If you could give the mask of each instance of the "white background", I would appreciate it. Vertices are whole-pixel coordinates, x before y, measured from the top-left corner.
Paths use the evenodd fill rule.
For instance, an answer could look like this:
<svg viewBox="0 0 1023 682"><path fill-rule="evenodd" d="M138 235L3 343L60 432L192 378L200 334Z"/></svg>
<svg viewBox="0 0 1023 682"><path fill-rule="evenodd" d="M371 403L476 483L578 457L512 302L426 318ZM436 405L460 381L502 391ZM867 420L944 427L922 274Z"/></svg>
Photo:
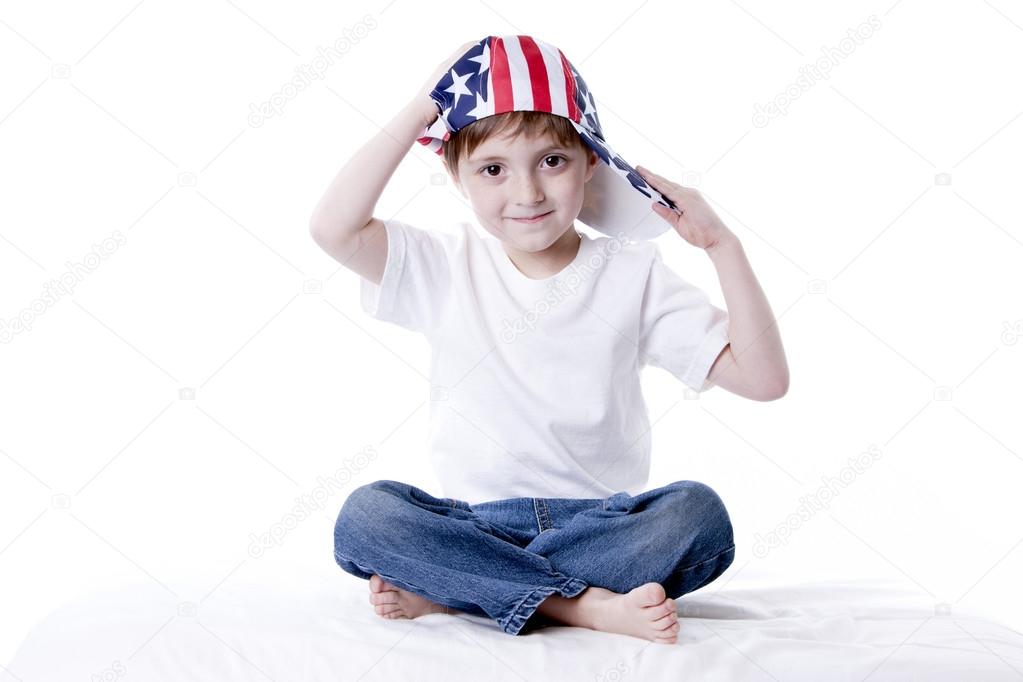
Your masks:
<svg viewBox="0 0 1023 682"><path fill-rule="evenodd" d="M1023 342L1021 186L1023 10L1010 2L722 3L465 3L458 6L416 2L310 3L128 1L100 3L4 3L0 15L0 517L0 661L7 662L33 623L67 600L102 585L145 576L186 603L205 596L177 591L187 575L208 576L209 591L269 561L332 562L333 520L350 489L388 477L440 493L426 457L428 347L422 337L366 317L358 306L358 279L319 250L307 232L312 209L344 161L409 100L439 62L464 42L491 34L526 33L558 45L584 76L596 99L607 140L627 159L701 191L741 240L779 321L791 370L791 389L781 401L759 404L716 389L689 400L681 383L659 368L643 374L655 440L650 488L682 478L703 481L722 494L734 521L738 557L720 583L755 565L795 584L812 576L887 577L908 582L946 608L982 608L1021 629L1023 435L1018 425ZM381 198L375 215L440 230L472 215L449 184L433 184L440 161L416 144ZM856 457L874 447L879 456L816 512L790 525L787 543L756 555L755 548ZM670 231L657 239L667 263L724 305L714 270L705 255ZM340 481L295 524L294 509L340 471ZM786 113L755 124L754 111L789 92ZM254 558L251 538L288 525L276 544ZM830 62L830 76L797 85L819 59ZM291 80L317 66L321 74L300 91L289 90ZM857 43L843 40L874 15L877 27ZM280 108L258 122L249 113L270 99ZM74 285L44 303L47 286L61 279ZM350 43L323 62L320 53L347 36ZM23 315L31 329L12 331Z"/></svg>

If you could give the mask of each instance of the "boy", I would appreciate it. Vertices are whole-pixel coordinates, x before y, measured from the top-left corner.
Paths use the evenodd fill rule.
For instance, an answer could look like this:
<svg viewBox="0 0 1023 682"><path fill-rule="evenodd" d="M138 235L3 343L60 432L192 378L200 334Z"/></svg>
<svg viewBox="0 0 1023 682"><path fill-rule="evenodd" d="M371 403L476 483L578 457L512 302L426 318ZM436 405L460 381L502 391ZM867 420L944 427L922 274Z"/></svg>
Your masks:
<svg viewBox="0 0 1023 682"><path fill-rule="evenodd" d="M419 94L340 171L313 214L310 230L319 246L360 276L362 307L373 316L423 333L432 344L431 456L447 497L438 498L404 482L378 481L353 490L342 507L335 530L335 560L345 571L369 580L371 603L383 618L414 618L425 613L461 611L492 618L510 635L549 621L675 644L679 627L674 598L714 581L735 559L731 524L721 498L702 482L682 481L641 493L649 472L650 425L639 386L639 369L646 364L661 365L697 392L716 385L753 400L774 400L787 392L788 371L773 315L739 243L698 193L641 168L636 172L606 145L586 83L558 49L528 36L491 36L460 47L433 75ZM416 140L443 154L445 168L492 239L483 239L466 223L458 235L428 233L400 221L374 218L371 211L398 163ZM729 311L711 305L705 294L664 267L655 244L645 240L669 228L707 253L716 267ZM576 217L613 238L593 239L575 229Z"/></svg>

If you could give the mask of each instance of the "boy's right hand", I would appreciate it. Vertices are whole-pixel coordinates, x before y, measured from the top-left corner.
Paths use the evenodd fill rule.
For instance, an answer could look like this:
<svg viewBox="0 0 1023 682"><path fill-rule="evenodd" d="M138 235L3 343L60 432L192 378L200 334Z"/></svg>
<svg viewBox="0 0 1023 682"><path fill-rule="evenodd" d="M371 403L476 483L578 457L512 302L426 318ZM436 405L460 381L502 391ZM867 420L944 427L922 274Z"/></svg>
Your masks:
<svg viewBox="0 0 1023 682"><path fill-rule="evenodd" d="M413 101L414 105L423 111L424 121L424 127L429 127L436 119L439 114L438 105L430 96L430 92L434 89L441 78L461 56L480 41L474 40L465 43L439 64L427 81L423 85Z"/></svg>

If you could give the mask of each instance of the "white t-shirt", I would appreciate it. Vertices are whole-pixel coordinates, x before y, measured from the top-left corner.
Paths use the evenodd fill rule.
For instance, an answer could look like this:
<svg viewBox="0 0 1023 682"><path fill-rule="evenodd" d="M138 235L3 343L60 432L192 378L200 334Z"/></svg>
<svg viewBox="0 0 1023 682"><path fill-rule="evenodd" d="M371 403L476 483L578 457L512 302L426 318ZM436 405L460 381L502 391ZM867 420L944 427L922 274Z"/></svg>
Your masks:
<svg viewBox="0 0 1023 682"><path fill-rule="evenodd" d="M645 489L650 469L650 422L640 386L640 370L647 363L664 368L693 390L701 391L710 366L727 343L728 312L711 304L706 294L665 266L655 243L602 236L595 239L582 232L579 251L572 263L552 278L537 280L520 273L496 238L480 235L471 223L459 222L460 235L424 230L396 220L385 221L389 252L380 285L361 278L361 306L372 317L423 333L432 346L429 456L442 487L441 496L475 503L514 497L604 498L623 490L634 496Z"/></svg>

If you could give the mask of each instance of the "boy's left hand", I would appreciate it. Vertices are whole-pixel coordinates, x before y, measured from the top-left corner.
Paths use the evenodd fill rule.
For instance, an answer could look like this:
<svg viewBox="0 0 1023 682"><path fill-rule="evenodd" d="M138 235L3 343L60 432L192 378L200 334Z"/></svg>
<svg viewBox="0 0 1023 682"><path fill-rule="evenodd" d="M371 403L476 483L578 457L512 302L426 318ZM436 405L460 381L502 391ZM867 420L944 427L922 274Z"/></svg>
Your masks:
<svg viewBox="0 0 1023 682"><path fill-rule="evenodd" d="M734 234L727 228L697 190L676 184L654 173L642 166L635 166L637 170L648 184L668 198L682 211L681 215L660 203L653 203L653 210L666 221L690 244L708 250L727 239L734 238Z"/></svg>

